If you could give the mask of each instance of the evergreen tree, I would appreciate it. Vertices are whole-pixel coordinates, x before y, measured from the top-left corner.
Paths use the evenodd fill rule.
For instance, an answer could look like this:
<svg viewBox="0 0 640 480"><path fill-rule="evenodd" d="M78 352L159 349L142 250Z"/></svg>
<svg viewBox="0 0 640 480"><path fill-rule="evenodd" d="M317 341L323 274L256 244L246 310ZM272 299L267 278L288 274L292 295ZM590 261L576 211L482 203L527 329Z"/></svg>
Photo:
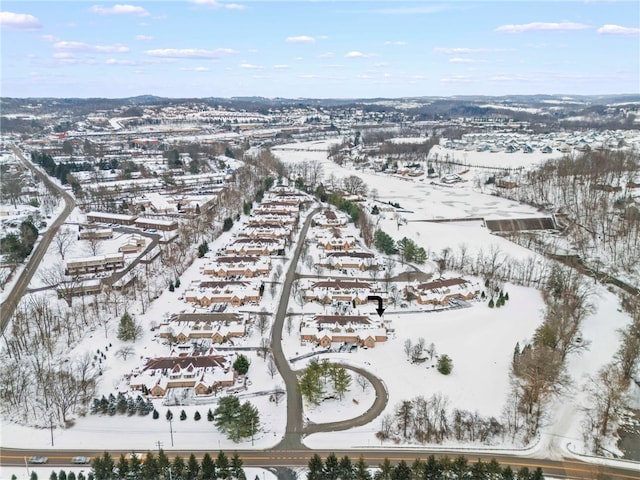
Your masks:
<svg viewBox="0 0 640 480"><path fill-rule="evenodd" d="M139 477L141 472L142 466L141 459L136 454L132 454L129 461L129 476L131 476L135 479Z"/></svg>
<svg viewBox="0 0 640 480"><path fill-rule="evenodd" d="M163 476L168 477L168 468L170 464L169 458L168 457L163 450L164 449L160 449L158 453L157 462L158 468L160 472Z"/></svg>
<svg viewBox="0 0 640 480"><path fill-rule="evenodd" d="M437 369L441 374L445 375L449 375L453 368L453 363L451 359L448 355L444 354L440 356L440 357L437 363Z"/></svg>
<svg viewBox="0 0 640 480"><path fill-rule="evenodd" d="M408 464L402 459L394 468L391 476L392 480L407 480L411 479L412 471ZM461 476L457 478L462 478Z"/></svg>
<svg viewBox="0 0 640 480"><path fill-rule="evenodd" d="M187 415L185 411L183 410L181 410L180 417L179 417L181 421L183 421L187 419Z"/></svg>
<svg viewBox="0 0 640 480"><path fill-rule="evenodd" d="M160 475L160 470L158 461L155 456L152 452L147 452L145 459L142 466L142 478L145 480L153 480L157 479Z"/></svg>
<svg viewBox="0 0 640 480"><path fill-rule="evenodd" d="M246 480L246 478L243 467L243 461L239 456L237 452L235 452L231 459L230 465L231 469L231 473L234 478L238 480Z"/></svg>
<svg viewBox="0 0 640 480"><path fill-rule="evenodd" d="M207 452L204 456L201 463L201 480L214 480L216 477L216 470L215 463L211 457L211 455Z"/></svg>
<svg viewBox="0 0 640 480"><path fill-rule="evenodd" d="M173 418L173 414L171 410L167 410L167 411L165 416L167 420L172 420Z"/></svg>
<svg viewBox="0 0 640 480"><path fill-rule="evenodd" d="M168 288L170 292L174 292L175 291L175 287L173 281L170 281L169 286Z"/></svg>
<svg viewBox="0 0 640 480"><path fill-rule="evenodd" d="M30 475L30 480L38 480L38 476L36 472L34 471L32 471Z"/></svg>
<svg viewBox="0 0 640 480"><path fill-rule="evenodd" d="M173 461L171 465L171 474L173 480L187 480L187 473L186 466L184 461L181 456L176 456Z"/></svg>
<svg viewBox="0 0 640 480"><path fill-rule="evenodd" d="M490 308L494 308L494 302L493 298L491 298L488 304L489 309Z"/></svg>
<svg viewBox="0 0 640 480"><path fill-rule="evenodd" d="M526 467L522 467L518 472L517 476L518 480L531 480L531 475L528 468Z"/></svg>
<svg viewBox="0 0 640 480"><path fill-rule="evenodd" d="M469 470L468 465L467 459L463 456L458 456L454 461L452 465L452 472L454 473L455 477L460 479L465 478Z"/></svg>
<svg viewBox="0 0 640 480"><path fill-rule="evenodd" d="M340 459L338 470L339 472L339 478L342 480L355 480L355 471L350 458L347 456L345 456Z"/></svg>
<svg viewBox="0 0 640 480"><path fill-rule="evenodd" d="M71 470L67 476L67 480L76 480L76 476L74 472L72 471Z"/></svg>
<svg viewBox="0 0 640 480"><path fill-rule="evenodd" d="M335 391L338 395L341 400L343 399L345 393L348 391L351 384L351 376L347 373L346 369L342 367L339 367L334 370L332 375L333 387Z"/></svg>
<svg viewBox="0 0 640 480"><path fill-rule="evenodd" d="M361 455L355 467L355 480L371 480L371 475L368 469L368 466Z"/></svg>
<svg viewBox="0 0 640 480"><path fill-rule="evenodd" d="M334 453L330 453L325 460L324 464L323 473L323 478L326 480L337 480L339 476L339 463L337 458Z"/></svg>
<svg viewBox="0 0 640 480"><path fill-rule="evenodd" d="M199 411L196 411L194 415L194 419L195 421L199 421L201 419L201 415L200 415Z"/></svg>
<svg viewBox="0 0 640 480"><path fill-rule="evenodd" d="M209 250L208 243L205 241L203 241L203 243L199 245L198 250L198 257L201 258L205 256L205 254L209 252Z"/></svg>
<svg viewBox="0 0 640 480"><path fill-rule="evenodd" d="M153 419L158 419L159 417L159 413L155 408L152 415Z"/></svg>
<svg viewBox="0 0 640 480"><path fill-rule="evenodd" d="M531 477L532 480L544 480L545 478L542 470L541 467L537 467Z"/></svg>
<svg viewBox="0 0 640 480"><path fill-rule="evenodd" d="M218 478L227 479L230 477L229 462L228 458L223 451L219 451L216 461L217 474Z"/></svg>
<svg viewBox="0 0 640 480"><path fill-rule="evenodd" d="M214 415L211 409L209 409L207 413L207 420L210 422L214 421Z"/></svg>
<svg viewBox="0 0 640 480"><path fill-rule="evenodd" d="M389 459L385 457L383 463L379 464L379 469L374 476L375 480L391 480L391 476L393 471L393 467Z"/></svg>
<svg viewBox="0 0 640 480"><path fill-rule="evenodd" d="M471 466L470 470L471 480L484 480L488 477L486 465L478 458L478 461Z"/></svg>
<svg viewBox="0 0 640 480"><path fill-rule="evenodd" d="M309 461L308 465L307 480L324 480L324 466L322 460L318 454L314 454Z"/></svg>
<svg viewBox="0 0 640 480"><path fill-rule="evenodd" d="M118 474L118 478L124 479L127 478L129 471L129 462L127 458L126 458L124 454L121 454L117 466Z"/></svg>
<svg viewBox="0 0 640 480"><path fill-rule="evenodd" d="M175 288L179 288L181 284L180 279L178 278L176 278L175 283Z"/></svg>
<svg viewBox="0 0 640 480"><path fill-rule="evenodd" d="M54 471L52 471L50 475L49 480L58 480L58 477L56 472Z"/></svg>
<svg viewBox="0 0 640 480"><path fill-rule="evenodd" d="M197 480L200 469L200 465L198 461L193 453L191 453L187 464L188 476L188 480Z"/></svg>
<svg viewBox="0 0 640 480"><path fill-rule="evenodd" d="M515 480L515 477L513 471L510 466L508 466L503 469L502 474L502 480Z"/></svg>
<svg viewBox="0 0 640 480"><path fill-rule="evenodd" d="M125 312L121 317L118 329L117 336L118 339L124 341L134 341L141 335L142 331L140 325L135 322L128 312Z"/></svg>
<svg viewBox="0 0 640 480"><path fill-rule="evenodd" d="M438 480L442 478L442 469L440 464L433 455L430 455L427 460L424 467L424 473L423 478L426 480Z"/></svg>
<svg viewBox="0 0 640 480"><path fill-rule="evenodd" d="M244 375L248 372L249 366L249 362L246 356L242 354L240 354L236 359L233 364L233 369L240 375Z"/></svg>
<svg viewBox="0 0 640 480"><path fill-rule="evenodd" d="M58 475L58 479L61 480L67 480L67 475L65 470L60 470L59 474Z"/></svg>

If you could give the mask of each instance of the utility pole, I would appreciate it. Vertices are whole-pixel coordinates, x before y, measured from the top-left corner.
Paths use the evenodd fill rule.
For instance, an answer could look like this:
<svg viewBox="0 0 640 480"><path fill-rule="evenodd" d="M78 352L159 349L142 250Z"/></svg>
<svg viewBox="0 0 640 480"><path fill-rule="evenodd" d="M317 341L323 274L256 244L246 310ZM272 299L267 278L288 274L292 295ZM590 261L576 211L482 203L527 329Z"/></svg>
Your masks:
<svg viewBox="0 0 640 480"><path fill-rule="evenodd" d="M158 448L159 453L162 449L163 442L159 441L157 441L156 444Z"/></svg>
<svg viewBox="0 0 640 480"><path fill-rule="evenodd" d="M254 418L252 415L251 420L251 426L252 442L252 446L254 446Z"/></svg>
<svg viewBox="0 0 640 480"><path fill-rule="evenodd" d="M172 418L169 419L170 426L171 444L172 448L174 445L173 433L172 428Z"/></svg>
<svg viewBox="0 0 640 480"><path fill-rule="evenodd" d="M53 448L54 444L53 427L52 417L50 415L50 425L51 441L51 445Z"/></svg>

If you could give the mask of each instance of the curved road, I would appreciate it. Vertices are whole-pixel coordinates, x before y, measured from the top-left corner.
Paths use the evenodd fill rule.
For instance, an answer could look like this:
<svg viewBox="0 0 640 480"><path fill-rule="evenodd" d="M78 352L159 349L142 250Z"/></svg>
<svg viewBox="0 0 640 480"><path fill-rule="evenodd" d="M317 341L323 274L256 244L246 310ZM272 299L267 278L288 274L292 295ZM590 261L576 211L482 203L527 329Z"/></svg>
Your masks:
<svg viewBox="0 0 640 480"><path fill-rule="evenodd" d="M350 370L363 376L369 380L375 391L375 398L374 402L368 410L361 415L356 417L340 421L319 424L317 423L308 422L302 432L306 435L314 433L340 431L359 426L365 425L379 416L384 410L388 402L388 393L382 381L370 372L361 368L346 364L337 363L346 369Z"/></svg>
<svg viewBox="0 0 640 480"><path fill-rule="evenodd" d="M0 306L0 333L3 333L13 315L19 301L24 295L29 284L48 248L59 228L65 221L75 206L75 201L73 197L61 187L56 184L45 174L40 171L29 161L24 156L22 151L13 144L11 147L14 153L24 164L28 168L38 177L44 182L48 189L58 192L62 197L65 203L65 207L57 219L53 222L48 230L41 236L40 241L33 251L27 263L16 282L11 292Z"/></svg>
<svg viewBox="0 0 640 480"><path fill-rule="evenodd" d="M282 332L292 285L294 280L298 261L313 215L321 211L322 207L317 207L309 213L300 232L290 266L286 274L279 304L272 329L271 348L276 366L285 383L287 395L287 421L284 438L275 448L283 450L304 448L301 441L303 431L302 406L302 399L298 392L298 387L297 375L291 368L282 350Z"/></svg>

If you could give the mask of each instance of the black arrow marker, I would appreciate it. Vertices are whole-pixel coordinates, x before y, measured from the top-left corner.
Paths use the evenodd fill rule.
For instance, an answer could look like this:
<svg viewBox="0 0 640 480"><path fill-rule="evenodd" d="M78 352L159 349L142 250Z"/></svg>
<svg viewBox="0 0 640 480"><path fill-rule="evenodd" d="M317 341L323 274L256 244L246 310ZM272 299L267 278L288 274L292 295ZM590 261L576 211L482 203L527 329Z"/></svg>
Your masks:
<svg viewBox="0 0 640 480"><path fill-rule="evenodd" d="M378 307L376 310L379 316L382 316L385 309L382 307L383 303L383 300L381 296L368 296L368 300L371 301L371 300L378 301Z"/></svg>

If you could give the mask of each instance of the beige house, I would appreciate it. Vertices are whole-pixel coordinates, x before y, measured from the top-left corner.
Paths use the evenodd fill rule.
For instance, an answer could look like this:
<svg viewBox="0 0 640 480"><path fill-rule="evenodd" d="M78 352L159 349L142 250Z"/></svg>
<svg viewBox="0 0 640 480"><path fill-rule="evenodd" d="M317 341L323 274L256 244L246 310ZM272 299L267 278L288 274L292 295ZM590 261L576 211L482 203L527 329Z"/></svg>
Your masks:
<svg viewBox="0 0 640 480"><path fill-rule="evenodd" d="M164 397L170 388L193 388L195 395L200 396L210 395L220 388L231 386L235 383L235 375L230 361L224 356L209 354L208 355L164 357L149 359L142 372L132 375L129 381L129 386L132 390L144 392L153 397Z"/></svg>

